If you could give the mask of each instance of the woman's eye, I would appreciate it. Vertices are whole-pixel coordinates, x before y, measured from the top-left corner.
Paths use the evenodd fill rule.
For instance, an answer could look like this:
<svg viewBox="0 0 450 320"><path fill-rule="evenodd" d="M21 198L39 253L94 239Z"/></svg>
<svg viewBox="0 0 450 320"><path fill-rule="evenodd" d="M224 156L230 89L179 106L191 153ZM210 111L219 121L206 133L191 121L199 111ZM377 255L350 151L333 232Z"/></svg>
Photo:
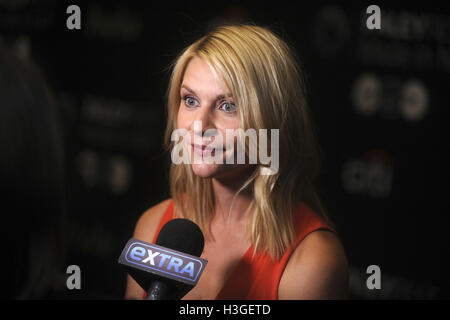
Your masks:
<svg viewBox="0 0 450 320"><path fill-rule="evenodd" d="M195 107L196 105L196 100L194 98L190 97L185 97L184 100L185 100L185 104L189 107Z"/></svg>
<svg viewBox="0 0 450 320"><path fill-rule="evenodd" d="M224 102L220 107L220 109L227 113L232 113L236 111L236 107L234 103L228 102Z"/></svg>

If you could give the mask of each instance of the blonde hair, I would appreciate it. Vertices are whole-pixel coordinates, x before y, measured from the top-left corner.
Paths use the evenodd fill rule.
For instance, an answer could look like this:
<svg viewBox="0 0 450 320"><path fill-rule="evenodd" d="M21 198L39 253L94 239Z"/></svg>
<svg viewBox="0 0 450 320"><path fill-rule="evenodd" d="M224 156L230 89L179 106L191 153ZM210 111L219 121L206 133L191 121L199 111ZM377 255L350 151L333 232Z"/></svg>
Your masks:
<svg viewBox="0 0 450 320"><path fill-rule="evenodd" d="M279 171L272 175L261 175L262 164L257 164L257 169L241 188L252 185L253 199L249 207L248 236L256 252L265 251L274 259L279 258L294 240L293 214L299 202L303 201L325 217L320 201L315 191L314 182L319 170L319 159L317 146L306 101L303 76L295 55L287 44L267 28L250 25L220 26L186 48L174 63L168 89L168 121L165 136L166 147L171 150L174 144L171 140L171 134L177 127L177 114L180 103L180 88L187 64L194 57L199 57L209 64L212 70L221 76L231 91L238 111L240 126L243 130L252 129L279 129ZM209 223L214 213L215 204L211 179L200 178L194 174L190 165L176 165L172 164L170 170L170 191L175 204L177 216L188 218L198 224L207 238L209 234Z"/></svg>

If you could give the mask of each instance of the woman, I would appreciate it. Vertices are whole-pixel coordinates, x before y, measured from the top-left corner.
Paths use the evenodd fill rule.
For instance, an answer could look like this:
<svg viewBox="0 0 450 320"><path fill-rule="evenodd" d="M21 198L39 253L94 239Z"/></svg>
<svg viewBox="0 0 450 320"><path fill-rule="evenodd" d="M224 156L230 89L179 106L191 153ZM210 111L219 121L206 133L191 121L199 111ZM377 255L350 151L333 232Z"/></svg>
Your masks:
<svg viewBox="0 0 450 320"><path fill-rule="evenodd" d="M198 224L204 233L206 241L202 256L208 263L197 285L183 299L338 299L346 297L348 281L346 255L340 242L321 211L321 206L314 189L314 181L318 171L318 156L305 98L301 71L290 48L278 37L268 29L249 25L219 27L185 49L174 64L168 91L168 120L165 143L170 151L180 146L173 134L175 130L186 132L182 149L191 161L172 161L170 176L171 198L156 205L143 214L136 225L134 237L150 242L154 242L162 225L174 217L188 218ZM279 162L275 167L258 157L256 164L249 161L256 148L251 147L255 141L242 140L242 135L236 134L232 141L206 137L206 132L211 130L226 138L228 132L238 132L239 129L268 133L264 129L278 129L268 137L272 155L279 154ZM142 299L146 294L129 276L125 298ZM235 151L239 145L244 146L246 163L226 161L237 157ZM206 161L209 155L216 155L219 150L223 161Z"/></svg>

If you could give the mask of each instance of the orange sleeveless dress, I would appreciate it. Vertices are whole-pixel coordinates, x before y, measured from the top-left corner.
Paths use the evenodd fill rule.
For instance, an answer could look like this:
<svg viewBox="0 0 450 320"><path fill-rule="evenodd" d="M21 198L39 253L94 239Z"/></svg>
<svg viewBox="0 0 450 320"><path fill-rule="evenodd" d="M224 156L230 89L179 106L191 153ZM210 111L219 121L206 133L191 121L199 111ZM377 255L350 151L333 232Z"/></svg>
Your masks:
<svg viewBox="0 0 450 320"><path fill-rule="evenodd" d="M334 232L313 209L304 203L300 202L294 214L294 224L296 235L296 239L294 242L278 260L272 260L269 255L263 253L257 254L253 257L253 245L251 245L237 264L217 296L216 300L278 300L278 288L282 274L293 251L306 236L312 232L319 230L326 230ZM159 233L164 224L174 218L174 202L172 201L166 210L160 222L154 237L153 242L155 243Z"/></svg>

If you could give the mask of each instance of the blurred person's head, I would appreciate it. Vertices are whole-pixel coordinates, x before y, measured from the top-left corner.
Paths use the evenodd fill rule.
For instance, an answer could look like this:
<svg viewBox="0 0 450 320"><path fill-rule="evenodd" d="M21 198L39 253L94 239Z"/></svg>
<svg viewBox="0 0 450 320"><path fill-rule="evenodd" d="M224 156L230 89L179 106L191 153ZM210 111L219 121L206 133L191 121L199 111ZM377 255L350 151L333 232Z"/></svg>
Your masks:
<svg viewBox="0 0 450 320"><path fill-rule="evenodd" d="M65 197L63 173L63 135L58 112L47 87L38 70L32 64L18 59L5 45L0 42L0 190L3 199L0 205L2 217L3 237L7 242L2 243L8 252L4 259L8 272L2 294L11 299L35 299L44 298L51 291L55 276L60 272L64 249L62 227L65 214L64 197Z"/></svg>
<svg viewBox="0 0 450 320"><path fill-rule="evenodd" d="M233 180L241 186L240 191L250 185L253 198L252 205L247 209L255 211L248 224L249 237L257 249L267 249L273 258L279 256L292 242L294 235L292 216L295 207L299 200L303 200L321 214L321 205L315 190L315 181L319 168L318 149L305 96L305 86L303 73L293 51L281 38L266 28L248 25L218 27L186 48L174 63L168 91L168 122L166 132L166 145L170 151L175 147L172 133L176 130L184 129L192 144L196 136L203 136L208 129L219 132L226 137L226 130L262 130L279 129L277 150L272 149L268 152L278 152L279 162L270 175L267 170L274 169L259 159L256 164L243 164L205 161L176 164L172 163L170 176L171 192L180 215L188 217L201 226L208 236L208 224L213 213L214 203L211 179ZM185 149L192 154L205 155L208 143L199 146L194 144ZM229 149L237 150L235 140L231 144L223 142L222 146L224 160ZM250 156L250 143L241 140L247 160ZM271 146L273 137L269 134L266 145ZM196 122L201 124L200 129L195 126Z"/></svg>

